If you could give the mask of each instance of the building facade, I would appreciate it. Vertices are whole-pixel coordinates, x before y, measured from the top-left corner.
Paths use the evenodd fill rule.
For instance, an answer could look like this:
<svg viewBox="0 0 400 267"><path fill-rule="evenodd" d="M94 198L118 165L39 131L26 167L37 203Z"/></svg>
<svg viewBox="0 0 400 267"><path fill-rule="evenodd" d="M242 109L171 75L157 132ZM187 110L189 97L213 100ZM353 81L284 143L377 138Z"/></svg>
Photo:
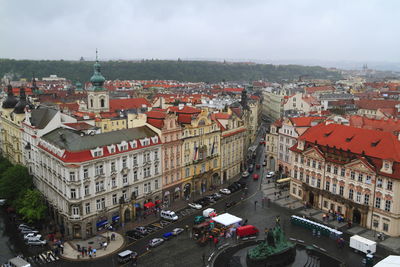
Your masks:
<svg viewBox="0 0 400 267"><path fill-rule="evenodd" d="M221 184L220 171L220 133L219 128L215 122L211 119L208 111L204 109L199 113L186 117L187 121L182 117L177 119L182 123L183 129L183 133L182 137L183 141L183 164L182 171L184 195L186 199L204 194L211 186Z"/></svg>
<svg viewBox="0 0 400 267"><path fill-rule="evenodd" d="M42 136L38 142L38 150L33 157L34 166L33 173L35 185L44 195L49 205L52 215L66 236L77 238L86 238L95 234L106 226L122 220L124 222L129 221L140 215L145 209L144 204L149 202L158 203L161 199L161 141L157 134L149 128L145 126L136 128L94 135L87 135L80 131L62 128L58 128Z"/></svg>
<svg viewBox="0 0 400 267"><path fill-rule="evenodd" d="M343 214L345 218L364 227L381 232L391 236L398 236L400 232L400 204L397 200L400 186L399 178L400 168L400 141L391 133L374 130L362 129L343 125L322 123L311 128L300 137L296 145L291 148L293 155L293 167L290 192L292 196L299 198L313 206L326 212L331 211Z"/></svg>

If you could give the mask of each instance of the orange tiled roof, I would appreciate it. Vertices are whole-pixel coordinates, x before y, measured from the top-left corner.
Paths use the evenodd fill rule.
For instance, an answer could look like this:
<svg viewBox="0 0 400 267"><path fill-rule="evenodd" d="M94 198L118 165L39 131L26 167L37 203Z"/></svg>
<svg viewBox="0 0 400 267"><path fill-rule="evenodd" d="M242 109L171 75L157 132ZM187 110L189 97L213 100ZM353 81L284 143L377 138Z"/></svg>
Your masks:
<svg viewBox="0 0 400 267"><path fill-rule="evenodd" d="M308 129L299 139L312 143L316 142L320 145L332 147L346 151L350 150L352 152L358 154L363 154L380 159L389 159L400 162L400 141L392 134L388 132L359 128L338 124L330 124L326 125L322 123Z"/></svg>
<svg viewBox="0 0 400 267"><path fill-rule="evenodd" d="M297 117L289 118L293 125L297 127L310 127L312 122L317 121L322 121L326 119L326 117L320 116L322 117L316 116L314 117Z"/></svg>
<svg viewBox="0 0 400 267"><path fill-rule="evenodd" d="M136 109L141 108L145 105L146 107L150 107L151 105L147 99L143 98L132 98L128 99L110 99L110 111L123 110Z"/></svg>

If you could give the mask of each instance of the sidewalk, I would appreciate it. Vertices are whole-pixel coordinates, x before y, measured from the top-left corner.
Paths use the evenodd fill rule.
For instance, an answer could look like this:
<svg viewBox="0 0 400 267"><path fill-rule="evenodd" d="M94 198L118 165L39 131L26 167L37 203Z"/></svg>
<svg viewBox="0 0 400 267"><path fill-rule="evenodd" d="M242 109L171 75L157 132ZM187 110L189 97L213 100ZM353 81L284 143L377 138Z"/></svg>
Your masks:
<svg viewBox="0 0 400 267"><path fill-rule="evenodd" d="M83 247L87 249L90 247L93 249L96 249L96 253L92 258L97 258L107 256L117 251L123 247L125 243L123 236L115 232L107 231L107 232L85 240L75 240L69 241L64 243L64 253L60 255L60 257L68 260L81 261L88 261L93 259L87 255L82 256L82 253L78 251L78 245L81 249ZM114 232L115 239L107 243L107 248L105 249L101 247L101 243L107 242L107 237L111 237Z"/></svg>
<svg viewBox="0 0 400 267"><path fill-rule="evenodd" d="M261 185L261 190L264 197L268 197L272 202L282 207L291 209L296 214L301 216L303 215L308 217L315 221L322 223L331 227L339 230L350 235L354 235L356 234L377 242L378 246L380 246L385 249L396 254L400 254L400 237L386 237L385 240L378 240L377 236L375 231L359 226L354 226L348 229L346 222L339 223L337 220L323 221L322 216L324 212L322 210L311 208L305 208L302 201L291 196L289 194L289 190L282 192L282 196L278 198L279 189L276 189L272 181L268 184L265 177ZM288 194L290 198L287 198Z"/></svg>

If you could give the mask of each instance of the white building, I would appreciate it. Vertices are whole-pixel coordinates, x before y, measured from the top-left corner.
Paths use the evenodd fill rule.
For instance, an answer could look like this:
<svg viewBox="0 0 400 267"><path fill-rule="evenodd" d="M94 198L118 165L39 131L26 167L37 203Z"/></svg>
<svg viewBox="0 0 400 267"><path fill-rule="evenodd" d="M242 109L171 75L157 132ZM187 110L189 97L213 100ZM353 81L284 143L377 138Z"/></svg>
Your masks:
<svg viewBox="0 0 400 267"><path fill-rule="evenodd" d="M143 205L152 202L151 206L158 203L161 198L161 141L158 135L147 126L98 134L61 127L41 136L33 136L38 147L34 150L26 150L26 153L31 153L30 158L31 171L34 177L34 182L37 187L44 195L49 205L51 213L61 230L66 236L76 238L85 238L91 236L108 225L120 221L129 221L146 210Z"/></svg>

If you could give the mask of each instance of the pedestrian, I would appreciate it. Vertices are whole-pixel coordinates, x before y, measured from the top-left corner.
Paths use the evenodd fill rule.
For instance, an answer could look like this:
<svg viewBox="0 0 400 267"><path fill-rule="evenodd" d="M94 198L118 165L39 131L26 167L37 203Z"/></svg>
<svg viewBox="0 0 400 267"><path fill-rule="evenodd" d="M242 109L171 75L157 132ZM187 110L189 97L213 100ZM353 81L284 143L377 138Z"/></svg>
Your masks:
<svg viewBox="0 0 400 267"><path fill-rule="evenodd" d="M93 252L94 257L96 257L96 253L97 251L94 247Z"/></svg>
<svg viewBox="0 0 400 267"><path fill-rule="evenodd" d="M255 211L256 209L256 208L258 201L256 199L254 202Z"/></svg>
<svg viewBox="0 0 400 267"><path fill-rule="evenodd" d="M104 250L106 250L108 243L106 242L104 242L103 245Z"/></svg>
<svg viewBox="0 0 400 267"><path fill-rule="evenodd" d="M265 198L262 198L262 208L264 208Z"/></svg>
<svg viewBox="0 0 400 267"><path fill-rule="evenodd" d="M81 253L83 258L85 254L85 252L82 248Z"/></svg>
<svg viewBox="0 0 400 267"><path fill-rule="evenodd" d="M61 254L65 253L64 252L64 246L65 245L61 244L60 245Z"/></svg>
<svg viewBox="0 0 400 267"><path fill-rule="evenodd" d="M114 241L115 241L115 233L112 233L111 236L111 240Z"/></svg>

